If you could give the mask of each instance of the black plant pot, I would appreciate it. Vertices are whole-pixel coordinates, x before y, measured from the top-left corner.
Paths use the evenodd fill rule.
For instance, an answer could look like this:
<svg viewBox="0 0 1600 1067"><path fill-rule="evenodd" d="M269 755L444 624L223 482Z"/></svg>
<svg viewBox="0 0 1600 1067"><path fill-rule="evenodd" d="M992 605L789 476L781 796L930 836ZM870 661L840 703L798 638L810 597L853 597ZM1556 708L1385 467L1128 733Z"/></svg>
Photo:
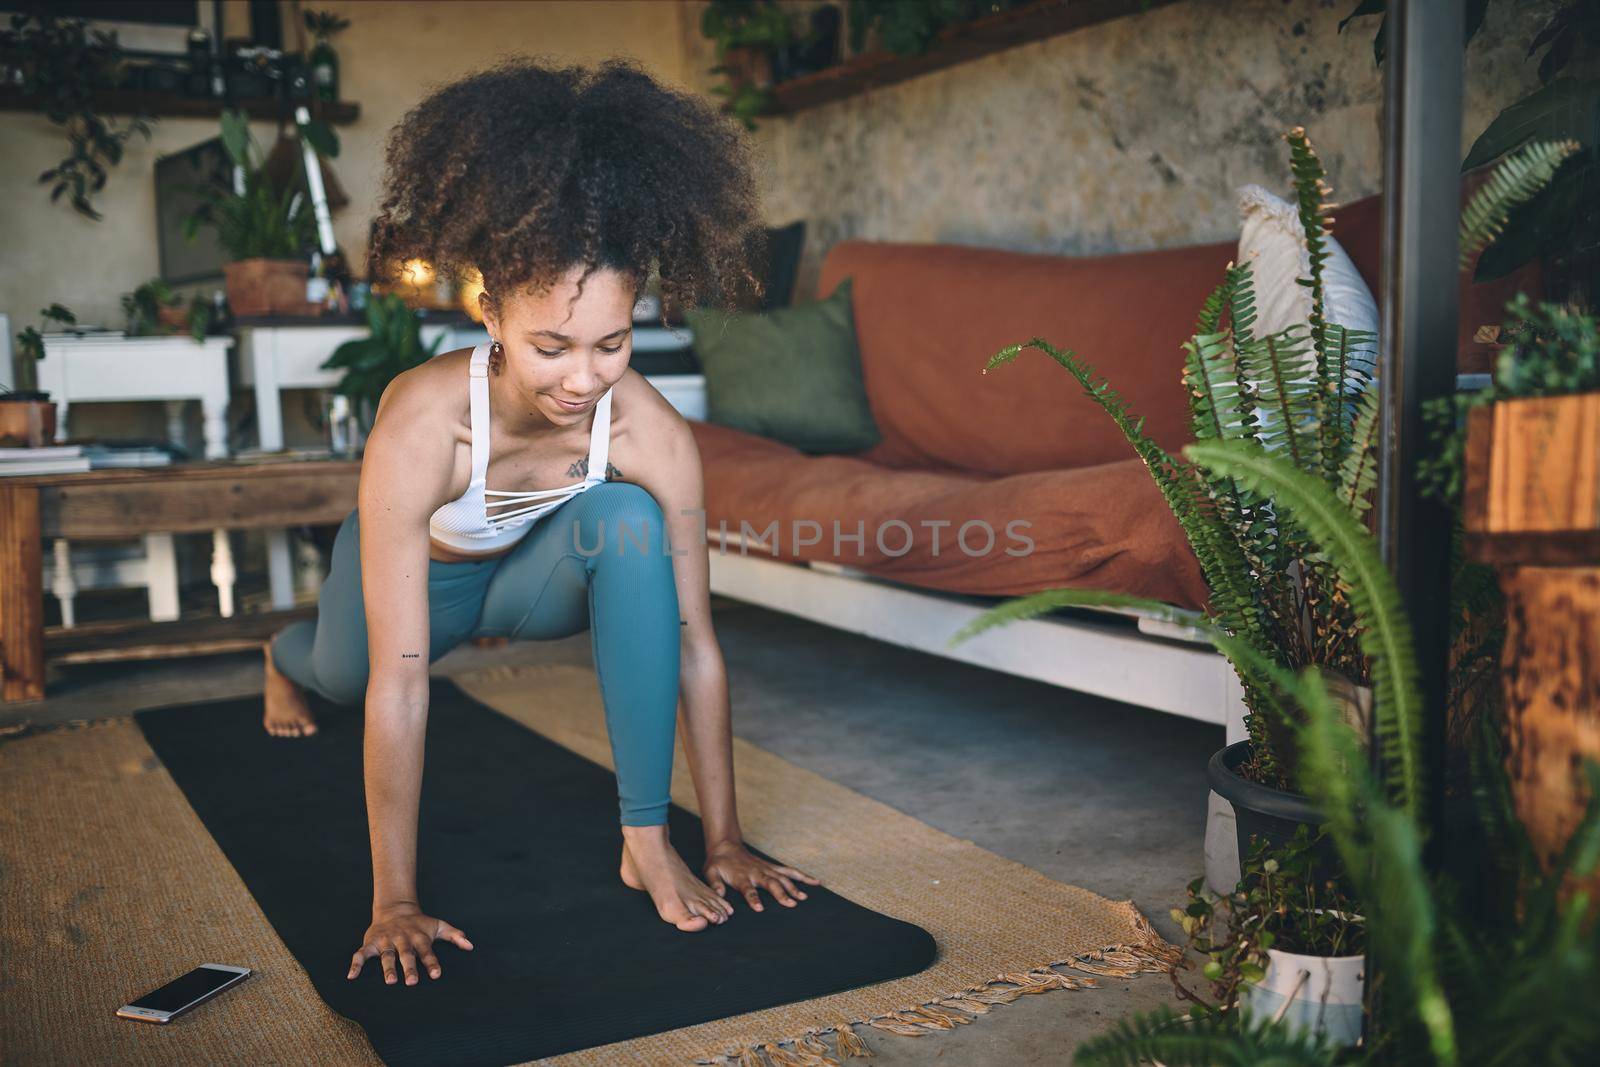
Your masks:
<svg viewBox="0 0 1600 1067"><path fill-rule="evenodd" d="M1213 754L1208 764L1207 775L1210 788L1230 803L1235 811L1236 836L1241 864L1251 855L1253 838L1263 838L1274 849L1291 843L1299 824L1308 825L1313 836L1324 820L1321 811L1304 795L1277 789L1244 779L1237 770L1250 756L1250 741L1239 741ZM1314 862L1315 872L1322 877L1332 877L1340 871L1339 860L1331 839L1324 839L1317 851Z"/></svg>

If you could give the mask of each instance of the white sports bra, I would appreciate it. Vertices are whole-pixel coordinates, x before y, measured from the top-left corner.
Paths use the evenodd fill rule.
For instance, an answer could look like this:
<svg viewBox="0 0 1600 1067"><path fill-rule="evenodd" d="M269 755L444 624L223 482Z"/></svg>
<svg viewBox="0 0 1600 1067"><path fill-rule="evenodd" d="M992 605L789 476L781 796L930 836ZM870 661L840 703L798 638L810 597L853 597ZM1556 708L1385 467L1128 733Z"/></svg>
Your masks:
<svg viewBox="0 0 1600 1067"><path fill-rule="evenodd" d="M471 430L471 478L464 495L437 508L429 520L432 539L463 552L487 553L517 542L530 531L533 521L589 487L604 482L608 454L612 389L608 389L595 404L587 474L583 481L562 488L524 492L488 490L485 483L490 443L490 421L488 376L488 343L473 348L469 364L469 395Z"/></svg>

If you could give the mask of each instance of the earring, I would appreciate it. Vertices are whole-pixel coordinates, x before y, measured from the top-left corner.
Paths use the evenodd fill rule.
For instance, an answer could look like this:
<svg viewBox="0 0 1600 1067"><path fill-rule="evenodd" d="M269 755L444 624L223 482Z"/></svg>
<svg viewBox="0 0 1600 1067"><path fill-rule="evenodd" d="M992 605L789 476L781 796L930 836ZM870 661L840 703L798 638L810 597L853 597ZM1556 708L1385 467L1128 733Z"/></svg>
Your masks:
<svg viewBox="0 0 1600 1067"><path fill-rule="evenodd" d="M504 359L504 352L503 347L498 340L492 340L489 356L490 367L493 373L499 375Z"/></svg>

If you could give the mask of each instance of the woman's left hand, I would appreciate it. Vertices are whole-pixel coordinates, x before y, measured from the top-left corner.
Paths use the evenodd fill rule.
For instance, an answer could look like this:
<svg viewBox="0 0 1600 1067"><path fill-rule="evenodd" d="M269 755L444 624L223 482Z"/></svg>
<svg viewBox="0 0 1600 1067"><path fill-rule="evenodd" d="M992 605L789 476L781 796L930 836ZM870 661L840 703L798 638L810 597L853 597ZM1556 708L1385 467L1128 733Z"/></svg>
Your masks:
<svg viewBox="0 0 1600 1067"><path fill-rule="evenodd" d="M703 871L704 880L717 894L725 896L727 886L741 893L755 912L764 910L759 897L758 887L765 888L783 905L793 908L798 902L793 898L806 899L807 894L796 887L792 878L813 885L821 885L820 880L793 867L773 864L755 856L740 843L717 845L710 849Z"/></svg>

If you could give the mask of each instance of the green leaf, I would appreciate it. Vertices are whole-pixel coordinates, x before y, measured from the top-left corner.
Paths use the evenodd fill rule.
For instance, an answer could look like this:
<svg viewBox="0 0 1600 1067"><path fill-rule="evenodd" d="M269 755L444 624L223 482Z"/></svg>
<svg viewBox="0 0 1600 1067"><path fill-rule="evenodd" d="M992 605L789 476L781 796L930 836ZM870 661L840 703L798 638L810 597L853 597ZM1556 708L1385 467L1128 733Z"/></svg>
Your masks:
<svg viewBox="0 0 1600 1067"><path fill-rule="evenodd" d="M1559 250L1571 240L1574 221L1582 217L1587 186L1597 172L1595 165L1585 160L1578 165L1567 167L1556 174L1549 187L1525 203L1511 209L1502 232L1483 250L1472 277L1479 282L1505 277L1537 256Z"/></svg>
<svg viewBox="0 0 1600 1067"><path fill-rule="evenodd" d="M947 641L946 648L953 647L988 629L1070 607L1113 607L1139 610L1148 613L1154 618L1176 623L1190 623L1195 619L1193 615L1166 603L1152 599L1099 590L1070 588L1060 588L1030 594L1005 601L971 620Z"/></svg>
<svg viewBox="0 0 1600 1067"><path fill-rule="evenodd" d="M1465 270L1472 265L1473 257L1500 235L1513 209L1531 200L1550 183L1558 168L1581 148L1577 141L1541 142L1530 143L1503 158L1463 210L1459 227L1460 269Z"/></svg>
<svg viewBox="0 0 1600 1067"><path fill-rule="evenodd" d="M313 119L299 126L302 137L311 145L318 155L331 159L338 157L340 145L337 135L330 125L319 119Z"/></svg>
<svg viewBox="0 0 1600 1067"><path fill-rule="evenodd" d="M221 135L224 146L233 163L248 170L252 169L249 154L250 136L247 119L243 112L232 109L225 109L221 117Z"/></svg>
<svg viewBox="0 0 1600 1067"><path fill-rule="evenodd" d="M1562 76L1504 109L1475 141L1462 164L1462 171L1471 170L1519 147L1530 140L1553 141L1576 141L1589 149L1600 145L1600 79L1582 80Z"/></svg>

